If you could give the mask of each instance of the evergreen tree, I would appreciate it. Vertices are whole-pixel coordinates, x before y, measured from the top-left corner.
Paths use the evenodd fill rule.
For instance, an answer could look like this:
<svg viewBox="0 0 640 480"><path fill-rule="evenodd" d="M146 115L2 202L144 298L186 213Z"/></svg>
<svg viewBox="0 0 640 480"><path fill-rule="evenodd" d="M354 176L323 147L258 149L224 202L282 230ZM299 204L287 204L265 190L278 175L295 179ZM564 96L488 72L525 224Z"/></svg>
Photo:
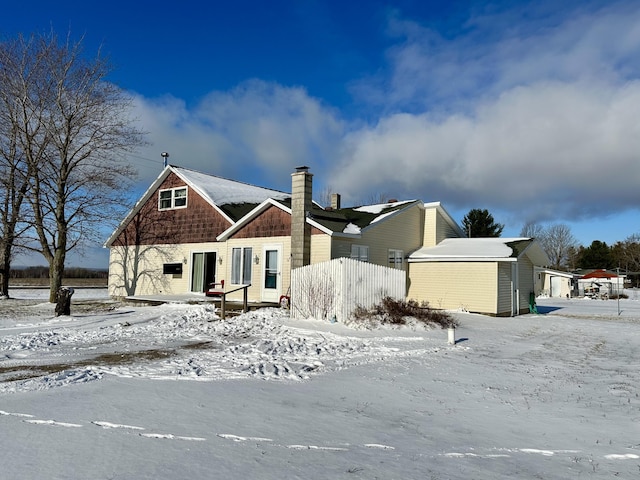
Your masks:
<svg viewBox="0 0 640 480"><path fill-rule="evenodd" d="M504 228L503 224L496 223L492 215L488 211L487 209L471 209L464 217L462 221L463 228L469 238L486 237L500 237L501 234Z"/></svg>
<svg viewBox="0 0 640 480"><path fill-rule="evenodd" d="M594 240L589 247L584 248L581 252L577 263L579 268L588 269L611 269L616 267L611 248L607 246L606 242L603 242L598 240Z"/></svg>

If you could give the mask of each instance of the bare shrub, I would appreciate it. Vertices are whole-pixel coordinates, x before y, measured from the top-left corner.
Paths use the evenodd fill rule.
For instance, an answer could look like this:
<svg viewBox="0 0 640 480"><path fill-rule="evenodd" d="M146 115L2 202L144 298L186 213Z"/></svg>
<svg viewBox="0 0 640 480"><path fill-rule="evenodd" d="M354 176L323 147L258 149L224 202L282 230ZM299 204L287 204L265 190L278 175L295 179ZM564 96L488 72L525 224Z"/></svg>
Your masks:
<svg viewBox="0 0 640 480"><path fill-rule="evenodd" d="M426 301L420 303L414 300L399 300L386 296L380 303L369 308L357 306L352 313L352 319L356 322L362 322L371 320L373 318L382 324L403 325L407 324L407 319L414 319L419 322L443 328L456 327L458 324L457 320L452 317L445 311L432 309Z"/></svg>
<svg viewBox="0 0 640 480"><path fill-rule="evenodd" d="M616 293L609 295L609 299L614 299L614 300L619 298L622 299L628 299L629 297L626 293L614 294Z"/></svg>
<svg viewBox="0 0 640 480"><path fill-rule="evenodd" d="M328 319L334 310L336 294L335 289L335 282L328 272L320 272L315 275L306 275L300 276L296 290L298 298L294 305L299 315L304 318Z"/></svg>

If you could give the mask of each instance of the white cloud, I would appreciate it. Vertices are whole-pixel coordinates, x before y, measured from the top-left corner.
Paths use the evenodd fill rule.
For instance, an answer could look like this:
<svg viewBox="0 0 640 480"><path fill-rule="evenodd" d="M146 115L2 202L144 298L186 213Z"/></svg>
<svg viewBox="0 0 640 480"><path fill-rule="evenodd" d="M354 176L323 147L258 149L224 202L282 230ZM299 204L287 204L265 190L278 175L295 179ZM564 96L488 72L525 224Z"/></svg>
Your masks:
<svg viewBox="0 0 640 480"><path fill-rule="evenodd" d="M160 151L169 151L171 163L206 172L277 188L288 189L289 175L296 166L307 163L312 166L332 155L342 133L342 125L335 112L307 94L303 88L287 87L254 80L244 83L229 92L213 92L190 108L181 100L170 97L155 99L138 98L137 112L144 129L148 131L150 144L144 151L145 157L157 158L160 163ZM159 173L159 169L146 176L153 179Z"/></svg>
<svg viewBox="0 0 640 480"><path fill-rule="evenodd" d="M351 131L343 146L341 161L331 180L338 189L362 195L361 191L391 191L396 195L440 201L455 208L490 207L536 221L580 218L591 215L601 216L639 206L640 168L636 165L640 150L640 68L640 10L620 4L598 10L563 12L564 17L548 16L534 24L523 22L522 11L513 11L497 16L478 16L470 21L469 32L449 40L411 21L390 19L392 31L402 32L404 41L390 49L390 71L386 77L367 80L359 91L366 101L381 102L384 113L375 124ZM484 32L491 41L481 41ZM491 30L500 25L510 28Z"/></svg>
<svg viewBox="0 0 640 480"><path fill-rule="evenodd" d="M637 54L640 37L640 10L627 2L604 3L604 7L590 6L585 2L571 9L562 9L555 1L552 8L544 9L540 5L524 4L514 9L498 12L471 12L467 23L459 27L460 31L442 33L416 22L393 15L389 21L389 33L399 40L388 51L389 68L376 77L365 79L356 84L355 91L363 100L381 103L387 108L414 109L464 109L468 102L481 97L494 96L516 86L532 84L542 81L574 81L580 79L616 80L640 74L640 61Z"/></svg>

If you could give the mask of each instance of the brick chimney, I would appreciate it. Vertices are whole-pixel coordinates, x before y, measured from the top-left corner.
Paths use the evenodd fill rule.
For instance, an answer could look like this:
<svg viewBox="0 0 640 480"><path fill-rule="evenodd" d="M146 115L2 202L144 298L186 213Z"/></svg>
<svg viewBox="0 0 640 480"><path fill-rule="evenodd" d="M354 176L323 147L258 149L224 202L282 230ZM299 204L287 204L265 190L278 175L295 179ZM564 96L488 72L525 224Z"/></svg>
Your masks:
<svg viewBox="0 0 640 480"><path fill-rule="evenodd" d="M292 173L291 226L291 269L296 268L310 264L311 238L311 227L306 221L307 215L311 212L312 204L312 174L308 172L309 168L305 166L296 167L296 172Z"/></svg>

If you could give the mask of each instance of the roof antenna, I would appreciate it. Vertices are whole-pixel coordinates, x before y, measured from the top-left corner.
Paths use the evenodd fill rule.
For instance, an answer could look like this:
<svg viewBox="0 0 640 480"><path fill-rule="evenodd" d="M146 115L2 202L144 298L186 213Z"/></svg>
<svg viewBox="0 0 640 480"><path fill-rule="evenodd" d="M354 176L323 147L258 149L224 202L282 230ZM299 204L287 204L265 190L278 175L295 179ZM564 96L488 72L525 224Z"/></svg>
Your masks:
<svg viewBox="0 0 640 480"><path fill-rule="evenodd" d="M161 155L163 158L163 164L164 168L166 168L168 164L168 160L169 154L168 152L162 152Z"/></svg>

